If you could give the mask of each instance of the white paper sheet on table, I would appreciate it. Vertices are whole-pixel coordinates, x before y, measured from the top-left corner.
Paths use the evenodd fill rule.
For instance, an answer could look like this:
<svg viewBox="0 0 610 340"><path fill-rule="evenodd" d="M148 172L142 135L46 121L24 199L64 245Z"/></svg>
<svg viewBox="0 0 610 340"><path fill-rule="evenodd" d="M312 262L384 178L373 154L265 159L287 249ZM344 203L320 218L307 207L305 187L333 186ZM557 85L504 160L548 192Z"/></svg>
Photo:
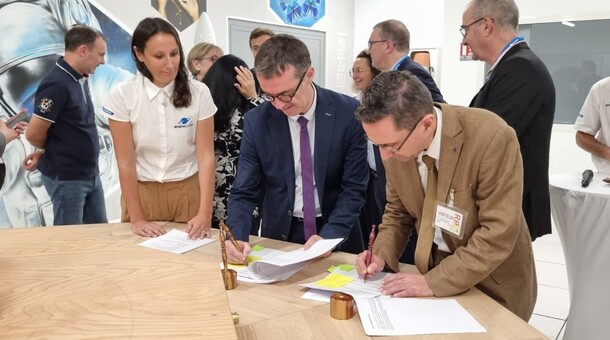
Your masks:
<svg viewBox="0 0 610 340"><path fill-rule="evenodd" d="M175 229L174 229L160 236L143 241L139 245L151 248L170 252L178 254L181 254L213 242L215 240L209 238L192 240L188 239L188 233Z"/></svg>
<svg viewBox="0 0 610 340"><path fill-rule="evenodd" d="M381 295L379 291L381 284L381 280L385 277L392 274L390 273L380 272L371 278L367 278L366 283L358 274L354 266L340 265L328 275L324 278L315 282L300 284L301 286L313 289L323 290L327 291L340 292L352 295L354 297L375 297Z"/></svg>
<svg viewBox="0 0 610 340"><path fill-rule="evenodd" d="M363 298L355 297L359 315L366 334L370 336L388 336L434 334L457 333L475 333L486 332L485 328L454 299L430 299L408 298L392 298L384 296L373 298Z"/></svg>
<svg viewBox="0 0 610 340"><path fill-rule="evenodd" d="M259 247L254 247L248 257L255 260L249 260L248 266L241 266L229 265L229 268L236 270L238 276L238 280L246 282L263 283L268 283L285 280L307 265L309 261L322 255L336 247L343 239L326 239L318 241L307 250L302 248L288 252Z"/></svg>

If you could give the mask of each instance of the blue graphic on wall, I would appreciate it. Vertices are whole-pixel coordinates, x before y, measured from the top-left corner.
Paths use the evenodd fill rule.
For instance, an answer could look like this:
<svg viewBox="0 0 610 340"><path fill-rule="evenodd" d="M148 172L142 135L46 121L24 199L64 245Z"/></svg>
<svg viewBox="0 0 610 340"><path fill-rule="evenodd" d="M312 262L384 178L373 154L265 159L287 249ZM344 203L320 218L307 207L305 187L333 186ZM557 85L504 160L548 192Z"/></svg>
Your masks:
<svg viewBox="0 0 610 340"><path fill-rule="evenodd" d="M270 7L280 18L286 24L308 27L312 26L325 16L325 6L326 0L270 0Z"/></svg>

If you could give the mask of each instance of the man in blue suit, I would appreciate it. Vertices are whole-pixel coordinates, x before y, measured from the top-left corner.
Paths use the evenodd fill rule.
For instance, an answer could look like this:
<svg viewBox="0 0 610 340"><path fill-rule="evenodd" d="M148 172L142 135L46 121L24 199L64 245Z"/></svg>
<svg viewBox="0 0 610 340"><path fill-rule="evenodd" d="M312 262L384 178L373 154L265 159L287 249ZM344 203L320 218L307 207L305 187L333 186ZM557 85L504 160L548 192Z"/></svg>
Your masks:
<svg viewBox="0 0 610 340"><path fill-rule="evenodd" d="M368 45L368 50L371 56L373 66L383 71L390 71L395 70L404 71L408 71L414 75L424 84L431 94L434 102L441 103L445 102L442 95L430 73L409 57L410 43L410 33L404 23L398 20L390 19L378 23L374 26L369 38ZM383 165L378 147L374 147L374 152L377 170L377 176L375 186L378 204L383 204L381 209L382 213L386 202L386 179L385 170ZM399 262L414 264L414 253L417 240L417 233L414 231L405 250Z"/></svg>
<svg viewBox="0 0 610 340"><path fill-rule="evenodd" d="M278 34L272 37L262 45L255 59L255 67L262 91L261 96L269 101L248 112L245 118L236 179L230 192L227 223L243 248L242 253L235 249L230 242L226 242L229 261L242 262L250 251L248 240L253 209L257 204L260 193L264 193L261 214L262 219L261 236L269 238L304 244L306 249L319 239L347 238L339 250L355 253L363 252L364 246L358 220L361 208L364 204L369 174L366 158L366 146L364 130L353 114L359 103L354 99L317 86L313 83L314 71L306 44L291 35Z"/></svg>

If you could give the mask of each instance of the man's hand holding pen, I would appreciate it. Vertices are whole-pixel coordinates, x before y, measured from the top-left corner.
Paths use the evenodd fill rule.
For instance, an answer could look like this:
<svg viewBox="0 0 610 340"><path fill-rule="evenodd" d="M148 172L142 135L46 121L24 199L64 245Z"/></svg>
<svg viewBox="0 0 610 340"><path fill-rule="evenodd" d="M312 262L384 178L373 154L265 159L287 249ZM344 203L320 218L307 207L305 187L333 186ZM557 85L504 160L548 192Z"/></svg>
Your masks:
<svg viewBox="0 0 610 340"><path fill-rule="evenodd" d="M238 264L245 264L247 257L251 251L251 247L248 242L240 241L234 241L238 244L234 244L231 240L225 240L225 244L227 252L227 259L229 263ZM240 247L242 249L238 249L236 245Z"/></svg>
<svg viewBox="0 0 610 340"><path fill-rule="evenodd" d="M385 261L380 257L371 253L370 258L370 262L367 267L366 261L369 251L367 250L358 255L356 262L356 267L359 275L363 277L363 278L372 277L379 272L382 271L385 266Z"/></svg>

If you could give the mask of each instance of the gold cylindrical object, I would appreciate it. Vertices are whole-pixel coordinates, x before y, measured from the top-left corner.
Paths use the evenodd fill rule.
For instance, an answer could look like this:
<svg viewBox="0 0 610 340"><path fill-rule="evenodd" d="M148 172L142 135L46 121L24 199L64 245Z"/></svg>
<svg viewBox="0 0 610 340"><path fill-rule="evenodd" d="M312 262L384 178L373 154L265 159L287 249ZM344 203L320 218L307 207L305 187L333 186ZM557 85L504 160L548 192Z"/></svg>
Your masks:
<svg viewBox="0 0 610 340"><path fill-rule="evenodd" d="M237 274L235 270L231 269L222 269L221 272L222 272L225 288L227 290L231 290L236 288L237 286Z"/></svg>
<svg viewBox="0 0 610 340"><path fill-rule="evenodd" d="M352 296L347 294L341 293L336 293L331 296L330 301L330 316L335 319L340 320L346 320L351 318L355 315L354 306L354 300Z"/></svg>
<svg viewBox="0 0 610 340"><path fill-rule="evenodd" d="M232 312L231 315L234 325L237 325L239 322L239 314L236 312Z"/></svg>

